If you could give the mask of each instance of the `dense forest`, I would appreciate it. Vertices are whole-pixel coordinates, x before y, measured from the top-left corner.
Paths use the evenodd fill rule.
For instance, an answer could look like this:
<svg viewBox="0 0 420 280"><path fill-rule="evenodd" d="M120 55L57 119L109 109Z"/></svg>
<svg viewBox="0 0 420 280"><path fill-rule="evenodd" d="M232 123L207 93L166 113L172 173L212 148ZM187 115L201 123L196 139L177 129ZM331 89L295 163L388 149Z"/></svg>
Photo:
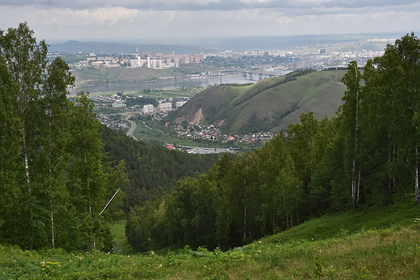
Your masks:
<svg viewBox="0 0 420 280"><path fill-rule="evenodd" d="M104 151L114 160L119 163L123 163L127 170L129 182L122 188L125 194L124 205L123 210L127 213L132 206L139 205L148 200L152 200L174 189L178 180L187 177L196 176L199 174L206 173L217 161L221 156L217 154L199 155L189 154L185 152L171 150L164 147L148 145L141 141L137 141L127 136L121 132L114 131L104 126L100 130L101 137L104 144Z"/></svg>
<svg viewBox="0 0 420 280"><path fill-rule="evenodd" d="M299 124L291 124L284 135L279 135L263 148L232 158L226 155L206 174L180 180L173 192L153 201L148 201L131 209L128 218L126 230L131 245L138 250L156 249L174 245L188 244L193 248L204 246L213 249L219 246L224 250L245 244L264 236L293 227L313 217L353 209L387 206L402 200L411 200L413 204L419 205L419 154L420 96L419 92L420 70L420 39L412 33L407 35L386 47L384 56L369 60L362 74L354 60L348 66L348 71L341 81L348 87L342 99L344 103L337 111L336 116L330 119L316 120L311 113L301 115Z"/></svg>

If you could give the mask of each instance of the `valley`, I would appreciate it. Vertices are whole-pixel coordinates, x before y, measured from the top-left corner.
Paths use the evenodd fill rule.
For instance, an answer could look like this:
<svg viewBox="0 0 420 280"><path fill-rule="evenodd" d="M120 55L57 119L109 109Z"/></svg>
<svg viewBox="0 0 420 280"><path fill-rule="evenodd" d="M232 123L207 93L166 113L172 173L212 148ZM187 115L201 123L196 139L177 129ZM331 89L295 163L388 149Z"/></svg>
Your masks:
<svg viewBox="0 0 420 280"><path fill-rule="evenodd" d="M0 34L0 278L9 279L325 279L418 279L420 275L420 239L419 150L420 100L418 96L420 40L413 32L389 43L383 52L328 53L322 48L314 54L274 53L252 50L253 59L241 61L257 63L240 69L244 79L258 75L259 82L230 83L208 84L199 87L193 84L167 89L160 84L156 87L138 88L145 81L158 84L163 80L178 81L177 73L191 80L218 74L200 64L205 54L181 56L187 66L179 66L179 54L131 54L130 70L126 64L129 58L74 54L84 58L78 70L84 75L77 84L75 71L57 54L51 54L45 41L37 41L26 21ZM85 84L108 88L91 95L81 92L69 97L68 89L80 90ZM242 57L226 51L219 54L232 64ZM114 84L134 85L137 89L113 91ZM266 63L271 60L277 63L289 63L288 69ZM348 69L323 67L327 65L341 65L345 61ZM218 58L206 61L223 67Z"/></svg>

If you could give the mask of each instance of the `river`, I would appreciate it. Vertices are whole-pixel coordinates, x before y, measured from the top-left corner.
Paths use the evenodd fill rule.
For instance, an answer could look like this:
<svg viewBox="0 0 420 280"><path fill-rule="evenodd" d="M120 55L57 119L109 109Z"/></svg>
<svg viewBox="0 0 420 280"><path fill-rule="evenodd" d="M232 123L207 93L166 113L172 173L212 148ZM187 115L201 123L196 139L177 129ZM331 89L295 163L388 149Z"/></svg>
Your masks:
<svg viewBox="0 0 420 280"><path fill-rule="evenodd" d="M235 83L239 84L250 83L254 83L258 80L250 79L245 79L241 76L217 76L219 77L209 78L185 79L163 80L159 80L152 82L135 83L117 84L113 84L97 86L82 86L74 88L69 90L71 97L82 91L91 93L89 95L96 95L100 94L117 92L121 91L128 92L135 92L142 91L146 89L165 90L185 87L194 86L198 86L207 87L208 85L231 84Z"/></svg>

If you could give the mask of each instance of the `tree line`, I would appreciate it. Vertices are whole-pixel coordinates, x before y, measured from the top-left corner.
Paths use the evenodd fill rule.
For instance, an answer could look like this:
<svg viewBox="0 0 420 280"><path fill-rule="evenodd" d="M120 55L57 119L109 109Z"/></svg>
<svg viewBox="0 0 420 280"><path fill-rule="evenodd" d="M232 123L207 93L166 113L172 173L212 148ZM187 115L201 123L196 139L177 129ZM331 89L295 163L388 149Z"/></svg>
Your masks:
<svg viewBox="0 0 420 280"><path fill-rule="evenodd" d="M78 94L75 103L67 99L68 87L74 86L75 79L66 63L58 57L51 61L47 57L48 47L45 41L38 42L26 23L22 23L16 28L10 28L6 31L0 30L0 231L0 243L18 245L24 249L55 248L61 247L70 250L82 247L82 244L104 250L109 250L112 242L108 222L112 215L125 215L118 207L122 202L124 194L121 190L105 212L99 214L116 191L128 181L124 161L116 165L104 152L99 132L100 124L93 113L93 104L83 92Z"/></svg>
<svg viewBox="0 0 420 280"><path fill-rule="evenodd" d="M295 226L312 217L354 209L374 207L383 207L402 200L407 200L419 205L419 154L420 96L419 92L420 70L420 39L412 33L400 38L392 45L387 45L384 55L368 61L362 73L354 60L348 66L348 71L341 81L348 87L343 96L343 104L332 119L315 120L312 113L301 114L300 123L290 125L285 133L277 136L263 148L234 157L225 154L208 173L180 180L172 193L132 208L128 215L126 231L130 244L138 250L158 249L173 245L207 246L210 250L219 246L225 250Z"/></svg>

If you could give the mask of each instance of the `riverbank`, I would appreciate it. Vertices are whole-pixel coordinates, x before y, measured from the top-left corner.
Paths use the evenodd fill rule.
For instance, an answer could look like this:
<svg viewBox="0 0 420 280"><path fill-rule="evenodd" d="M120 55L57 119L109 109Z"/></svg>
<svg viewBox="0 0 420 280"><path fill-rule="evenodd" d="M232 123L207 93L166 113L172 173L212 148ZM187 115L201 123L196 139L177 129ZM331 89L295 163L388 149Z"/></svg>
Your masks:
<svg viewBox="0 0 420 280"><path fill-rule="evenodd" d="M209 77L211 76L200 78L166 79L140 82L126 83L110 83L103 85L91 85L93 86L83 85L77 86L69 90L70 96L74 96L80 91L88 92L92 95L96 95L108 93L125 92L142 92L145 90L168 90L189 87L204 87L225 84L237 84L254 83L258 81L256 80L245 79L239 75L233 75L231 76L219 76Z"/></svg>

